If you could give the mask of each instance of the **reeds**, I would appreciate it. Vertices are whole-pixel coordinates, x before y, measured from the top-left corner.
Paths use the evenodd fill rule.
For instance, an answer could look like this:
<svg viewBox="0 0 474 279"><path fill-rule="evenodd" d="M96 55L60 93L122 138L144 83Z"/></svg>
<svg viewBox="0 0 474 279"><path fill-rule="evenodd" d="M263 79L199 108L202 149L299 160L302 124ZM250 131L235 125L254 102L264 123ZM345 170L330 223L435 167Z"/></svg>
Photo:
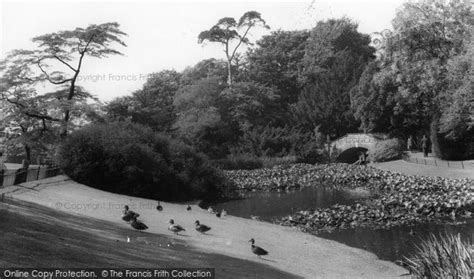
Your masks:
<svg viewBox="0 0 474 279"><path fill-rule="evenodd" d="M410 272L417 278L473 278L474 273L473 270L473 247L471 243L462 241L460 235L453 235L447 234L438 238L431 233L428 238L421 243L417 248L418 250L416 255L410 258L405 258L405 263Z"/></svg>

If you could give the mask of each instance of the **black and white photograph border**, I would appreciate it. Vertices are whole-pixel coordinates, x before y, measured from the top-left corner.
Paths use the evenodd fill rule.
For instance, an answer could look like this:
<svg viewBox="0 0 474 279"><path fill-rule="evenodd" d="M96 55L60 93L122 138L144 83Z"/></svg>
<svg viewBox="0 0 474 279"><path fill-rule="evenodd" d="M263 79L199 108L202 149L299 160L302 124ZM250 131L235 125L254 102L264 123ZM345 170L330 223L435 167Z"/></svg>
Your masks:
<svg viewBox="0 0 474 279"><path fill-rule="evenodd" d="M26 1L0 0L0 278L471 278L474 274L474 66L474 8L471 0L429 0L165 1Z"/></svg>

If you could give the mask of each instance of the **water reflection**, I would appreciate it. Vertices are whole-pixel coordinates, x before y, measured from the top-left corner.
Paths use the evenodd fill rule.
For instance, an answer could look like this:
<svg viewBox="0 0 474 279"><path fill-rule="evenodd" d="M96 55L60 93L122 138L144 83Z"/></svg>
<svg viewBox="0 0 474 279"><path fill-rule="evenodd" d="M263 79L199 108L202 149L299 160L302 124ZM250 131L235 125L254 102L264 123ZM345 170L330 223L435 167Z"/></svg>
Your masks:
<svg viewBox="0 0 474 279"><path fill-rule="evenodd" d="M253 216L258 216L261 220L271 221L276 218L286 216L294 212L311 208L323 207L327 207L336 203L343 204L351 204L368 193L360 191L350 191L329 189L322 187L308 187L301 190L285 193L275 193L273 192L259 193L250 192L243 195L243 199L224 202L212 206L216 209L224 208L229 214L246 218Z"/></svg>
<svg viewBox="0 0 474 279"><path fill-rule="evenodd" d="M361 248L372 252L382 259L394 261L403 259L403 256L408 256L412 255L417 251L416 246L420 244L422 239L426 239L432 232L436 237L440 234L456 234L460 233L462 238L469 241L474 242L474 221L472 218L468 220L464 220L463 224L423 224L412 226L400 226L387 229L374 229L364 228L350 229L328 233L324 233L318 234L318 236L337 241L353 247Z"/></svg>

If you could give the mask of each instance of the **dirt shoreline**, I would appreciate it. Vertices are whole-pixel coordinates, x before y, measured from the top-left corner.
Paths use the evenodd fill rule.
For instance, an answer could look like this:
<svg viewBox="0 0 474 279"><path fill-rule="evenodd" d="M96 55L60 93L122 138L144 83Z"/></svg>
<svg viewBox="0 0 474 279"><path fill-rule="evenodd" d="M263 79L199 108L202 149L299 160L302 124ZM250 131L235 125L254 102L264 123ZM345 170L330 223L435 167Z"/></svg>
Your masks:
<svg viewBox="0 0 474 279"><path fill-rule="evenodd" d="M0 189L0 194L4 193L8 197L38 204L66 212L95 218L115 223L125 228L130 227L120 219L122 206L126 204L133 210L141 214L141 220L149 226L148 232L169 235L173 238L183 240L193 247L208 253L218 253L224 255L265 264L286 272L307 278L324 277L370 277L374 278L398 277L407 273L405 269L393 263L379 260L374 254L342 244L303 233L294 228L284 227L272 224L230 216L219 218L193 205L192 211L187 211L185 205L161 202L165 210L159 212L155 209L157 201L110 193L88 187L77 183L64 176L58 176L40 181L36 181ZM250 248L247 242L250 238L256 238L256 244L268 250L271 254L264 259L259 259L251 253ZM171 218L188 230L181 236L174 236L167 229L167 222ZM208 235L202 235L195 231L193 224L195 220L199 220L203 223L213 228Z"/></svg>

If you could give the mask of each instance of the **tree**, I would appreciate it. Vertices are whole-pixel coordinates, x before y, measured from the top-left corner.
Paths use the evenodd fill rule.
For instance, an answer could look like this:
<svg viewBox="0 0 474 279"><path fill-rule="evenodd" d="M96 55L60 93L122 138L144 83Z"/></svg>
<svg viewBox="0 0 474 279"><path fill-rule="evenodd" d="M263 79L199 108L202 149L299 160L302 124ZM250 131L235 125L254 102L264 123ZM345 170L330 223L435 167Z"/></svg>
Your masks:
<svg viewBox="0 0 474 279"><path fill-rule="evenodd" d="M377 61L372 61L361 75L358 85L351 90L351 105L354 112L354 117L361 122L360 129L366 133L372 132L381 133L389 133L393 135L397 135L414 134L418 126L413 122L410 126L407 122L399 126L400 120L394 113L397 109L396 105L395 94L397 92L398 86L396 79L390 71L384 70L379 60Z"/></svg>
<svg viewBox="0 0 474 279"><path fill-rule="evenodd" d="M230 87L233 82L232 67L232 63L236 57L237 49L243 44L250 44L248 37L249 31L256 26L261 26L269 30L269 27L261 17L260 13L253 11L249 11L242 15L238 22L234 18L228 17L221 18L217 23L209 29L201 32L198 37L198 43L202 43L206 41L220 43L224 46L224 50L227 61L227 82ZM236 46L232 46L232 42L237 42Z"/></svg>
<svg viewBox="0 0 474 279"><path fill-rule="evenodd" d="M400 91L405 93L402 97L422 99L426 112L425 117L431 120L429 128L433 153L439 157L443 156L439 141L439 122L441 115L441 99L448 86L447 77L447 63L450 57L458 54L462 51L463 41L468 33L468 27L474 23L472 8L469 2L457 1L451 1L446 4L442 1L422 1L414 3L407 3L394 20L394 24L398 24L395 30L398 46L397 52L405 54L397 62L403 67L410 69L415 69L417 73L411 71L411 77L415 76L421 83L417 86L401 86ZM404 69L400 67L400 75L405 78Z"/></svg>
<svg viewBox="0 0 474 279"><path fill-rule="evenodd" d="M3 109L4 117L2 122L5 124L3 128L6 132L6 153L10 155L19 155L24 154L26 159L31 161L33 155L42 155L51 156L52 148L57 141L57 136L60 130L61 112L60 108L66 105L64 100L68 92L67 88L53 92L40 95L32 85L32 83L22 81L23 72L16 72L20 75L13 75L10 71L0 79L0 96L4 105ZM97 118L98 106L91 101L97 101L80 87L77 87L74 106L70 106L71 114L74 118L70 126L75 127L83 124Z"/></svg>
<svg viewBox="0 0 474 279"><path fill-rule="evenodd" d="M181 87L175 96L173 106L174 104L177 117L174 127L181 136L190 144L198 150L203 152L213 158L219 158L228 153L228 149L229 143L234 142L236 139L233 128L223 121L222 116L222 107L220 94L225 87L225 83L218 77L209 77L197 81L189 85Z"/></svg>
<svg viewBox="0 0 474 279"><path fill-rule="evenodd" d="M107 112L110 119L117 120L129 119L133 122L148 126L157 131L165 131L170 129L176 119L174 110L173 101L175 95L181 85L181 74L172 70L165 70L157 73L150 74L142 89L133 92L131 96L116 98L107 105Z"/></svg>
<svg viewBox="0 0 474 279"><path fill-rule="evenodd" d="M78 87L76 83L82 68L84 59L87 56L98 58L102 58L112 55L122 54L110 46L114 44L126 46L120 38L126 34L120 30L118 23L91 24L86 28L79 28L47 34L33 38L33 42L38 44L38 50L14 50L2 63L3 76L2 81L2 98L20 108L29 117L61 123L59 134L62 139L68 134L70 121L76 107L76 100L85 97L90 98L92 96ZM58 89L48 95L58 100L56 109L61 111L60 116L50 116L50 110L41 110L25 105L28 101L24 99L25 95L20 92L27 87L32 87L44 82L50 83ZM48 70L53 67L56 70Z"/></svg>
<svg viewBox="0 0 474 279"><path fill-rule="evenodd" d="M250 50L247 55L248 66L247 64L248 79L252 80L264 85L277 87L280 97L280 101L283 109L287 109L287 105L296 102L301 90L301 85L298 80L301 67L301 63L305 53L306 45L310 32L305 30L301 31L283 31L279 30L273 32L269 35L264 36L256 42L257 47Z"/></svg>
<svg viewBox="0 0 474 279"><path fill-rule="evenodd" d="M319 127L322 134L338 137L348 132L356 131L358 126L351 110L351 104L350 93L357 84L362 73L369 62L374 59L374 48L370 46L370 37L357 31L358 25L347 18L320 21L313 29L306 44L305 53L301 66L300 81L303 85L303 90L297 101L291 108L295 116L294 124L305 127L305 131L311 131Z"/></svg>
<svg viewBox="0 0 474 279"><path fill-rule="evenodd" d="M466 50L466 41L470 40L470 30L474 23L474 15L472 11L472 5L467 1L454 0L447 2L439 0L426 0L422 1L406 3L398 12L393 22L394 30L389 39L385 43L392 53L392 59L386 63L387 70L396 77L398 88L394 97L397 102L395 114L403 119L402 124L416 123L418 130L429 131L433 153L440 157L446 156L440 145L440 120L443 114L443 110L448 107L443 100L450 99L452 92L449 77L448 63L455 57L463 54Z"/></svg>
<svg viewBox="0 0 474 279"><path fill-rule="evenodd" d="M473 40L474 38L474 25L472 28L472 34L466 42L466 52L452 58L448 63L448 80L449 88L442 101L442 105L443 109L440 121L440 132L446 135L446 137L455 140L463 137L466 133L470 133L474 132L474 48Z"/></svg>
<svg viewBox="0 0 474 279"><path fill-rule="evenodd" d="M221 120L218 106L219 96L224 87L218 78L212 78L208 79L203 79L190 85L180 88L176 94L173 104L176 107L177 119L174 126L182 134L190 138L195 139L203 129L205 129L216 126Z"/></svg>
<svg viewBox="0 0 474 279"><path fill-rule="evenodd" d="M465 38L464 45L464 51L459 55L453 57L448 61L447 70L448 90L444 92L443 97L440 101L441 103L441 114L439 126L439 132L442 136L441 143L443 154L452 158L463 159L473 158L474 154L474 57L474 46L473 42L474 36L474 26L471 26L471 30L470 35Z"/></svg>
<svg viewBox="0 0 474 279"><path fill-rule="evenodd" d="M22 111L21 107L16 106L6 102L3 105L2 131L4 131L5 140L3 148L7 155L19 155L24 154L25 159L31 162L33 154L35 155L44 154L48 149L48 144L51 144L54 140L53 131L56 131L49 121L44 119L41 120L26 116ZM31 99L29 105L39 107L38 99Z"/></svg>
<svg viewBox="0 0 474 279"><path fill-rule="evenodd" d="M183 86L190 85L193 83L197 82L202 79L216 78L224 83L226 81L226 77L227 65L226 61L218 59L210 58L211 59L206 59L199 62L192 67L188 67L182 71L182 76L181 83Z"/></svg>
<svg viewBox="0 0 474 279"><path fill-rule="evenodd" d="M257 126L276 125L277 123L281 123L281 119L278 119L279 111L277 106L279 97L273 88L269 87L253 82L236 82L233 86L225 89L221 92L220 97L222 101L221 114L224 120L228 125L237 127L240 129L235 134L240 134L242 130Z"/></svg>

